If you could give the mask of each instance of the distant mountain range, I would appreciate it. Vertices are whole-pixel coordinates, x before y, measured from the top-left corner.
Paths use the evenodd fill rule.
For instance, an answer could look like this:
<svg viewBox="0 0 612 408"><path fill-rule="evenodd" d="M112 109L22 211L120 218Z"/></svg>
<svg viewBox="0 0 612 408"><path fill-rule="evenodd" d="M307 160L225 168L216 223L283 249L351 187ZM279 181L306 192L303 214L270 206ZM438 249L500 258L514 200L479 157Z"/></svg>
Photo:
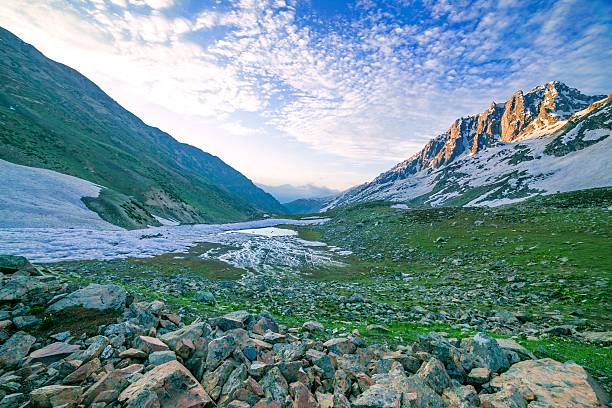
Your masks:
<svg viewBox="0 0 612 408"><path fill-rule="evenodd" d="M157 216L185 223L235 221L261 217L263 213L281 213L285 210L274 197L253 184L250 180L218 158L192 146L180 143L159 129L149 126L119 105L92 82L75 70L47 58L33 47L0 27L0 159L18 164L49 169L93 182L103 187L99 197L88 198L85 203L105 220L124 227L133 228L159 224Z"/></svg>
<svg viewBox="0 0 612 408"><path fill-rule="evenodd" d="M339 194L341 191L311 184L296 186L288 184L273 186L257 183L258 186L272 195L281 203L285 204L296 200L305 199L313 199L330 198Z"/></svg>
<svg viewBox="0 0 612 408"><path fill-rule="evenodd" d="M612 151L612 104L610 95L586 95L560 82L551 82L526 92L517 91L504 103L491 103L486 111L479 114L457 119L447 131L431 140L422 150L372 181L353 188L334 198L325 208L331 208L364 201L385 200L415 205L445 205L494 206L521 200L537 194L546 194L612 185L612 167L609 162Z"/></svg>

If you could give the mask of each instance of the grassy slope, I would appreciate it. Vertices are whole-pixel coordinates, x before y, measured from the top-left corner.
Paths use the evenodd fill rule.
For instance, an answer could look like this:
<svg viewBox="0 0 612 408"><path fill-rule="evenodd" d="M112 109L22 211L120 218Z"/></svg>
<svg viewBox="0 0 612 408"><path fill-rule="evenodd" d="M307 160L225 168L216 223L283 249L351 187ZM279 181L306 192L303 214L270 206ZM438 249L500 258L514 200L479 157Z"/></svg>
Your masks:
<svg viewBox="0 0 612 408"><path fill-rule="evenodd" d="M5 30L0 28L0 158L20 164L47 168L86 179L133 197L154 214L187 222L240 220L255 217L259 210L279 213L283 209L273 197L259 189L249 180L216 157L179 142L160 130L146 125L119 105L94 84L73 69L52 61Z"/></svg>

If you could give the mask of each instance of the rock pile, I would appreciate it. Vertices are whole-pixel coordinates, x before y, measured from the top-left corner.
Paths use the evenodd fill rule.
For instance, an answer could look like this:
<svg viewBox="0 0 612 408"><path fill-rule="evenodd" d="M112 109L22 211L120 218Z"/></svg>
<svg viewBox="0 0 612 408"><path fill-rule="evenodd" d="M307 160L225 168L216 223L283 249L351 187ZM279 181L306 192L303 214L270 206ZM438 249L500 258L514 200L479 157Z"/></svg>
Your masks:
<svg viewBox="0 0 612 408"><path fill-rule="evenodd" d="M333 338L324 338L327 332L320 323L310 321L297 329L282 326L266 311L255 315L241 310L210 319L199 319L187 324L160 301L135 301L121 286L92 284L80 289L58 277L42 273L35 268L26 268L0 276L0 407L206 407L259 408L362 407L593 407L604 406L606 399L582 367L571 363L563 364L549 359L535 360L530 352L511 340L497 341L481 333L467 340L449 339L435 333L422 336L413 344L392 348L382 345L367 345L356 332ZM95 313L116 317L96 327L97 333L56 332L55 325L45 323L49 316L68 316L72 313L83 316Z"/></svg>

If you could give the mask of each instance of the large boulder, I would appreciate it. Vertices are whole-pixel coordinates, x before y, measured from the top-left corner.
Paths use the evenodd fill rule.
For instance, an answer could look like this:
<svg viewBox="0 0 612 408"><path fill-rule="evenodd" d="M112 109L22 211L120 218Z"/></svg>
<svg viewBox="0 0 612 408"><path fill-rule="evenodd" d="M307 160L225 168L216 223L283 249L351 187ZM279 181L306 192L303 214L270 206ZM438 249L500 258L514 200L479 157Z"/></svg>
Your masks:
<svg viewBox="0 0 612 408"><path fill-rule="evenodd" d="M523 396L527 401L536 400L528 406L533 407L604 407L608 402L605 392L601 391L597 385L582 367L572 362L562 363L546 358L539 360L529 360L520 362L514 365L506 372L491 381L491 386L502 393L508 390L516 390L527 393Z"/></svg>
<svg viewBox="0 0 612 408"><path fill-rule="evenodd" d="M429 408L445 408L446 406L442 398L429 387L419 378L415 376L408 378L400 364L396 362L388 373L384 374L377 374L372 377L376 384L371 386L353 402L353 407L360 408L412 407Z"/></svg>
<svg viewBox="0 0 612 408"><path fill-rule="evenodd" d="M61 342L56 342L44 347L31 353L28 359L31 365L32 364L40 362L48 365L65 357L70 355L81 348L77 345L72 345L67 343Z"/></svg>
<svg viewBox="0 0 612 408"><path fill-rule="evenodd" d="M24 332L17 332L10 337L0 348L0 368L11 368L17 365L28 353L32 345L36 342L36 338Z"/></svg>
<svg viewBox="0 0 612 408"><path fill-rule="evenodd" d="M0 255L0 273L7 274L12 274L19 271L34 271L35 267L24 257L22 256L4 255Z"/></svg>
<svg viewBox="0 0 612 408"><path fill-rule="evenodd" d="M251 316L247 311L242 310L229 313L219 317L209 319L211 326L218 326L221 330L226 331L234 329L246 327Z"/></svg>
<svg viewBox="0 0 612 408"><path fill-rule="evenodd" d="M48 297L50 294L49 286L45 283L41 281L39 277L29 276L12 276L0 289L0 303L5 303L28 302L32 299L42 296L43 299Z"/></svg>
<svg viewBox="0 0 612 408"><path fill-rule="evenodd" d="M103 311L120 310L124 309L127 295L125 289L117 285L107 285L91 284L86 287L71 293L65 297L54 303L47 308L48 313L58 312L65 309L77 307L88 309L94 309Z"/></svg>
<svg viewBox="0 0 612 408"><path fill-rule="evenodd" d="M160 336L160 340L164 342L171 349L184 358L188 358L191 351L195 348L194 344L196 344L198 339L209 335L211 331L210 326L204 322L196 322L192 324L179 329L175 331L169 332Z"/></svg>
<svg viewBox="0 0 612 408"><path fill-rule="evenodd" d="M50 385L33 390L30 394L30 407L37 408L68 407L76 407L81 396L82 388L78 386Z"/></svg>
<svg viewBox="0 0 612 408"><path fill-rule="evenodd" d="M508 359L500 346L496 340L482 333L478 333L471 339L467 340L465 346L474 358L476 366L487 368L495 373L505 370L510 366Z"/></svg>
<svg viewBox="0 0 612 408"><path fill-rule="evenodd" d="M138 380L125 389L120 395L118 401L134 407L135 402L142 400L146 395L146 400L153 404L148 406L158 406L162 408L181 407L200 408L211 407L215 405L204 389L186 368L177 361L171 361L156 367L146 373Z"/></svg>

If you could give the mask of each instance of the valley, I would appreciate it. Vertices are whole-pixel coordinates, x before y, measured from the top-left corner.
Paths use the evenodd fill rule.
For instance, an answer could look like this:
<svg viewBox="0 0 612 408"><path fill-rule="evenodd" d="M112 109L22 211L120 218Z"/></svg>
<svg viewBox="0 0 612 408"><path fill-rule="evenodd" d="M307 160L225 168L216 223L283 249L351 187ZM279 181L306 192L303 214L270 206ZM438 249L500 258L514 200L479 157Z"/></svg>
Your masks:
<svg viewBox="0 0 612 408"><path fill-rule="evenodd" d="M367 340L395 344L414 340L423 332L436 331L463 338L483 330L501 338L514 338L542 358L546 356L562 361L573 360L584 366L608 388L612 385L609 361L612 356L609 333L612 329L610 302L612 240L610 236L610 212L612 193L610 189L596 189L532 199L523 203L494 208L394 208L386 201L347 207L326 213L327 222L272 220L240 227L276 226L295 231L301 239L324 242L353 254L338 255L320 247L302 247L296 253L288 243L296 236L255 236L263 242L230 239L236 226L222 228L226 231L207 240L212 243L176 249L166 248L147 253L136 247L135 251L148 257L138 258L120 249L121 259L66 261L46 264L51 270L79 283L120 284L143 299L161 299L187 318L246 309L254 314L266 309L284 324L297 325L313 319L340 333L357 329ZM326 256L313 258L313 251ZM247 246L251 256L244 257ZM274 250L280 244L284 250Z"/></svg>
<svg viewBox="0 0 612 408"><path fill-rule="evenodd" d="M333 2L252 1L184 2L180 0L69 1L73 14L52 3L45 7L45 32L70 13L71 23L60 34L85 32L73 56L108 92L75 69L50 58L0 26L0 408L603 408L611 405L612 377L612 98L609 83L582 64L573 70L546 65L558 60L540 51L530 64L526 44L562 49L561 44L583 44L606 30L603 22L582 33L579 21L598 13L571 14L585 5L575 4L551 15L521 15L526 6L500 2L499 9L520 15L520 24L546 27L539 38L526 37L504 48L486 33L517 25L488 13L471 22L480 5L446 14L452 2L355 2L342 17ZM575 22L567 34L583 33L584 39L552 40L560 14ZM41 44L55 57L61 54L46 35ZM407 25L391 21L403 6ZM176 136L142 121L127 106ZM16 27L28 25L36 16L28 14ZM581 91L551 77L579 83ZM24 38L38 38L40 27Z"/></svg>

